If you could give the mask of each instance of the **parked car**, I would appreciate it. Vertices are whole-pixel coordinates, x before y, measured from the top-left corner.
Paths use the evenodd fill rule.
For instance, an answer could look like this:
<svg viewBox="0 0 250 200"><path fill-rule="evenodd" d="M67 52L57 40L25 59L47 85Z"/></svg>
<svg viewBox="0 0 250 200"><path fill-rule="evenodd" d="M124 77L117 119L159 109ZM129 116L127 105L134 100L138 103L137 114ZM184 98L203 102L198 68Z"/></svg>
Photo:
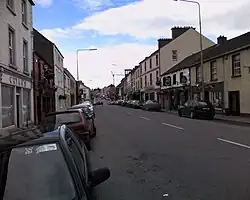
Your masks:
<svg viewBox="0 0 250 200"><path fill-rule="evenodd" d="M95 112L94 107L91 101L84 101L83 103L72 106L72 108L76 108L80 107L85 106L89 107L90 110L94 118L95 118Z"/></svg>
<svg viewBox="0 0 250 200"><path fill-rule="evenodd" d="M96 136L96 131L97 133L95 122L95 118L92 111L88 106L83 104L80 104L78 105L73 106L67 110L82 109L84 115L90 131L90 134L91 138L97 137Z"/></svg>
<svg viewBox="0 0 250 200"><path fill-rule="evenodd" d="M136 109L138 109L142 108L143 104L143 102L139 100L134 100L132 103L132 107Z"/></svg>
<svg viewBox="0 0 250 200"><path fill-rule="evenodd" d="M108 168L103 168L93 171L92 170L90 160L85 145L79 141L68 127L64 125L62 125L52 132L44 133L39 129L35 128L20 131L4 137L0 137L0 165L1 169L0 174L0 183L1 187L0 191L1 199L17 199L21 200L36 199L63 199L61 200L75 199L79 200L81 199L92 200L92 193L94 187L107 180L110 176L110 172Z"/></svg>
<svg viewBox="0 0 250 200"><path fill-rule="evenodd" d="M91 139L92 135L91 128L88 123L88 118L81 109L76 109L74 110L70 110L55 112L47 114L45 120L41 123L41 127L43 127L46 132L50 131L57 128L59 126L64 124L68 126L73 132L77 134L77 135L86 145L89 150L91 149Z"/></svg>
<svg viewBox="0 0 250 200"><path fill-rule="evenodd" d="M144 104L143 102L142 108L143 110L152 111L161 111L161 106L158 102L151 100L147 100Z"/></svg>
<svg viewBox="0 0 250 200"><path fill-rule="evenodd" d="M103 102L101 101L94 101L93 105L103 105Z"/></svg>
<svg viewBox="0 0 250 200"><path fill-rule="evenodd" d="M200 101L190 100L191 101L187 101L186 103L179 107L178 112L179 116L185 116L189 117L193 119L194 118L200 118L198 117L205 118L214 119L215 114L215 110L211 102Z"/></svg>

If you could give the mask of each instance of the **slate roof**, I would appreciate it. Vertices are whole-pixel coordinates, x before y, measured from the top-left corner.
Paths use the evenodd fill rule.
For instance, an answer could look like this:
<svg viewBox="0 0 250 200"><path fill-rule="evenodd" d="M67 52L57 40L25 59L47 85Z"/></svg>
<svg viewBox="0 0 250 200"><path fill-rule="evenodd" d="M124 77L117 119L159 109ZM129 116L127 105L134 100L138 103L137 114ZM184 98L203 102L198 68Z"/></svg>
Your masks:
<svg viewBox="0 0 250 200"><path fill-rule="evenodd" d="M222 44L216 44L208 48L203 50L203 58L204 62L215 59L229 53L232 53L236 51L241 50L250 46L250 32L246 33L226 41ZM161 76L166 75L177 71L197 65L200 63L200 52L198 52L186 58L180 62L164 73Z"/></svg>

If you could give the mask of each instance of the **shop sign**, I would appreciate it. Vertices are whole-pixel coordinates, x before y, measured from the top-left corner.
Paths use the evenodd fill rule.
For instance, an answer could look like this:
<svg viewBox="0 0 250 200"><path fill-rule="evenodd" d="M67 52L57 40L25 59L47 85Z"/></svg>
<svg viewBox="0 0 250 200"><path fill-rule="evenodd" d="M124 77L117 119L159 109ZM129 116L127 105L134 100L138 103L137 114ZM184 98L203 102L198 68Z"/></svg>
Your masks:
<svg viewBox="0 0 250 200"><path fill-rule="evenodd" d="M25 80L17 77L6 74L2 74L2 83L4 83L17 86L20 87L27 88L31 88L31 82Z"/></svg>

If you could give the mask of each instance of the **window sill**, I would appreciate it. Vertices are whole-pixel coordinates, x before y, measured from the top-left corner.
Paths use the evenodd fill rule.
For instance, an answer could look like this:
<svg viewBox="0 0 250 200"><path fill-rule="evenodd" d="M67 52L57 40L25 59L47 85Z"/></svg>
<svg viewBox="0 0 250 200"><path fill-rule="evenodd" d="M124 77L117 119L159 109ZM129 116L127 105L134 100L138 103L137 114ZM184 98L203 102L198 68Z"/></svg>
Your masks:
<svg viewBox="0 0 250 200"><path fill-rule="evenodd" d="M15 16L16 16L16 14L13 8L12 8L8 5L6 5L6 6L11 13Z"/></svg>
<svg viewBox="0 0 250 200"><path fill-rule="evenodd" d="M231 78L237 78L241 77L241 75L232 75Z"/></svg>
<svg viewBox="0 0 250 200"><path fill-rule="evenodd" d="M24 74L29 76L30 75L29 72L25 70L26 71L23 71Z"/></svg>
<svg viewBox="0 0 250 200"><path fill-rule="evenodd" d="M9 67L13 69L17 70L17 66L13 65L14 64L9 64Z"/></svg>
<svg viewBox="0 0 250 200"><path fill-rule="evenodd" d="M217 82L219 80L217 79L211 79L210 82Z"/></svg>
<svg viewBox="0 0 250 200"><path fill-rule="evenodd" d="M22 24L26 30L29 30L28 26L23 22L22 23Z"/></svg>

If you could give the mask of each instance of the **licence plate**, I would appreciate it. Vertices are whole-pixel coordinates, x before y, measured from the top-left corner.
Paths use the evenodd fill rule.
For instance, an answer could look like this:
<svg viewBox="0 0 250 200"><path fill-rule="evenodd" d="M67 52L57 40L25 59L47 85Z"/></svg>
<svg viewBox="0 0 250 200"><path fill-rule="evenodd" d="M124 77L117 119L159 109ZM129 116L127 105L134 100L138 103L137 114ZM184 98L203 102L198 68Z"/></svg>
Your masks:
<svg viewBox="0 0 250 200"><path fill-rule="evenodd" d="M203 110L210 110L210 108L203 108Z"/></svg>

